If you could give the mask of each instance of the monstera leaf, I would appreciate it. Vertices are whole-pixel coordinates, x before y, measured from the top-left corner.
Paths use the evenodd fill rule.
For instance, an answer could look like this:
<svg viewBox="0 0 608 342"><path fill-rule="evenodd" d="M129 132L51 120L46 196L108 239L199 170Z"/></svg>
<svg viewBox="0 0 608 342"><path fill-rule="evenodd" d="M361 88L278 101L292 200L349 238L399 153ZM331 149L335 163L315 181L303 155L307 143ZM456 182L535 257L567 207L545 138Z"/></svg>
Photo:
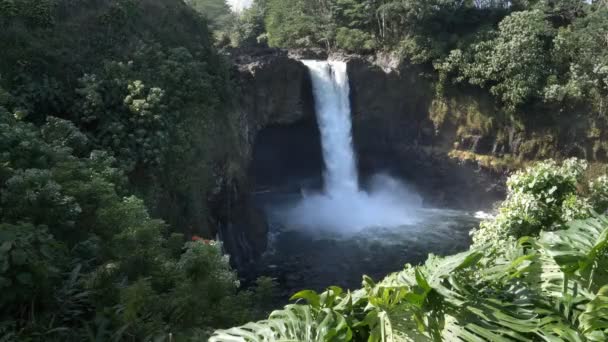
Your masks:
<svg viewBox="0 0 608 342"><path fill-rule="evenodd" d="M241 327L218 331L210 338L209 342L268 342L272 341L309 342L350 341L352 337L352 333L344 317L340 314L330 309L317 309L307 305L287 305L284 310L274 311L267 320L254 323L249 323Z"/></svg>
<svg viewBox="0 0 608 342"><path fill-rule="evenodd" d="M567 230L552 232L545 232L541 234L538 243L555 261L566 275L570 277L579 279L585 282L585 288L592 290L598 290L600 285L606 284L608 281L608 242L608 220L604 217L598 217L580 221L574 221L570 223Z"/></svg>
<svg viewBox="0 0 608 342"><path fill-rule="evenodd" d="M576 291L576 283L570 282L560 266L549 254L532 241L524 241L520 243L506 244L497 256L491 252L471 251L446 258L431 257L423 266L406 270L388 277L380 284L385 292L390 288L393 294L400 293L401 300L391 306L379 307L378 315L384 326L390 327L390 331L394 341L528 341L538 339L550 341L585 341L582 330L576 327L579 313L574 312L575 307L587 301L588 297ZM393 297L377 290L370 294L370 303L388 303L377 300ZM417 323L418 331L408 329L403 320ZM568 304L554 300L556 298L571 298ZM383 335L377 334L375 341L386 341Z"/></svg>
<svg viewBox="0 0 608 342"><path fill-rule="evenodd" d="M590 341L608 341L608 284L607 286L602 287L594 299L587 304L584 312L580 316L580 326L587 339Z"/></svg>

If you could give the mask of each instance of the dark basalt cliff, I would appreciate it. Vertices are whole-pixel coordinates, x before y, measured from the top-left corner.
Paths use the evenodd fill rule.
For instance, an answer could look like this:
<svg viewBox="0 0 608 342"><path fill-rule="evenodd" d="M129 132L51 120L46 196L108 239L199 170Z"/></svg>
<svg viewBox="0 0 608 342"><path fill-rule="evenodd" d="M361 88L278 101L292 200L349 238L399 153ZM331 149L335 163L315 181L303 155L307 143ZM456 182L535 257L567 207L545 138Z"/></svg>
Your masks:
<svg viewBox="0 0 608 342"><path fill-rule="evenodd" d="M300 62L289 57L285 51L273 49L258 51L259 55L251 54L244 55L234 53L233 60L235 72L235 78L240 92L239 107L242 117L241 122L244 126L246 139L248 143L253 143L258 132L262 129L271 125L289 125L305 119L314 118L314 105L311 88L311 80L306 66Z"/></svg>
<svg viewBox="0 0 608 342"><path fill-rule="evenodd" d="M605 161L608 148L606 129L583 120L547 121L552 115L517 115L527 122L514 123L485 90L463 86L445 90L442 96L437 96L436 85L420 67L408 64L389 54L370 56L332 54L319 50L302 50L257 49L230 51L229 56L234 66L234 78L239 90L238 112L240 125L243 179L223 187L217 198L224 204L220 221L229 222L222 231L227 248L241 264L256 258L266 247L267 225L263 215L250 198L254 191L293 191L302 187L319 186L323 167L319 134L316 122L310 74L301 59L337 59L347 61L351 92L353 139L362 185L371 174L385 172L404 180L422 194L427 205L471 210L486 209L504 196L507 173L531 160L547 158L579 157L594 161ZM316 183L293 183L293 179L317 179ZM537 113L551 113L552 108L538 108Z"/></svg>
<svg viewBox="0 0 608 342"><path fill-rule="evenodd" d="M319 141L314 109L311 80L306 66L297 60L289 57L286 51L274 49L261 49L263 50L231 51L228 56L233 64L233 77L238 93L237 113L240 138L240 165L236 166L243 176L239 179L221 179L216 193L210 200L213 204L214 217L220 229L219 234L235 265L242 267L259 256L266 248L268 227L263 212L252 202L250 194L264 184L272 185L287 179L288 175L302 169L297 163L309 159L315 159L315 153L311 156L306 155L310 145L314 151L314 141Z"/></svg>
<svg viewBox="0 0 608 342"><path fill-rule="evenodd" d="M357 56L347 56L341 57L347 60L351 90L351 101L353 116L353 139L362 175L384 171L397 176L413 184L424 196L428 204L463 209L485 208L503 195L503 174L482 167L477 163L463 161L449 156L455 134L454 130L437 131L429 115L433 100L433 90L430 84L422 75L422 70L410 65L402 65L390 56L382 55L369 58L364 58Z"/></svg>

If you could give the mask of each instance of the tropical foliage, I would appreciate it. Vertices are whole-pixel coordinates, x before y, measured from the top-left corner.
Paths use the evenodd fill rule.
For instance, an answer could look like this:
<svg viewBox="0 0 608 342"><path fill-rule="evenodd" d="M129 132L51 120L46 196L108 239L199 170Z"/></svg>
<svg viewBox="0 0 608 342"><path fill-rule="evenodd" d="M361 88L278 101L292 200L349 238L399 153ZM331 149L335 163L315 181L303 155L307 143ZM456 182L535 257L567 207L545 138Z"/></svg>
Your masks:
<svg viewBox="0 0 608 342"><path fill-rule="evenodd" d="M0 215L0 289L3 294L0 304L2 310L0 330L7 338L21 340L37 337L44 340L81 341L93 333L98 340L125 339L166 338L170 332L176 337L205 336L210 328L250 319L264 311L263 306L253 310L253 301L265 301L273 283L263 280L256 292L238 291L239 283L218 243L203 240L186 243L183 234L167 234L167 225L162 221L151 218L142 200L127 194L127 180L116 161L107 151L91 149L94 145L69 121L51 117L40 128L19 119L0 106Z"/></svg>
<svg viewBox="0 0 608 342"><path fill-rule="evenodd" d="M234 163L236 139L233 129L236 119L229 114L232 100L227 66L213 48L205 20L179 1L0 0L0 205L0 341L128 341L205 339L213 330L265 316L266 304L275 284L264 278L249 290L242 288L218 242L196 238L196 234L211 239L218 230L205 207L218 182L215 173L220 172L226 181L231 177L226 165Z"/></svg>
<svg viewBox="0 0 608 342"><path fill-rule="evenodd" d="M226 0L186 0L185 2L203 16L208 21L210 30L220 30L227 27L232 19L232 12Z"/></svg>
<svg viewBox="0 0 608 342"><path fill-rule="evenodd" d="M508 239L518 239L524 236L536 236L542 230L557 230L565 223L575 219L588 217L594 209L598 210L605 209L601 200L592 195L592 201L579 190L583 185L582 181L587 164L584 160L571 159L565 161L560 165L553 160L549 160L537 163L535 167L516 172L507 181L508 191L507 198L501 205L496 218L490 221L483 222L473 235L476 246L489 243L499 244ZM602 177L593 184L592 188L601 187Z"/></svg>
<svg viewBox="0 0 608 342"><path fill-rule="evenodd" d="M291 300L303 301L272 313L267 320L227 330L216 331L211 341L432 341L605 341L608 337L608 219L593 213L593 208L605 210L604 203L596 200L605 180L602 176L585 191L577 190L586 164L573 158L560 165L552 161L542 162L509 178L509 197L500 207L498 216L483 223L475 233L476 243L467 252L447 257L430 256L424 264L419 266L406 265L404 270L390 275L378 283L367 277L363 278L363 288L352 292L333 287L320 294L307 290L295 294ZM578 219L566 223L572 195L587 203L575 215ZM522 201L520 193L531 197Z"/></svg>
<svg viewBox="0 0 608 342"><path fill-rule="evenodd" d="M212 240L220 225L208 206L224 190L237 188L241 153L230 68L212 44L242 46L320 47L366 53L383 48L398 51L404 59L435 72L438 92L451 84L484 88L511 112L535 103L558 104L564 110L581 104L598 122L606 112L608 88L606 3L577 1L325 0L255 0L253 6L237 15L221 0L177 0L0 0L0 287L0 341L186 341L207 339L215 330L265 317L275 283L264 277L249 289L242 289L219 244ZM474 233L474 247L462 254L444 258L433 256L422 266L410 266L378 283L366 277L362 289L352 292L333 287L321 294L305 290L292 297L299 302L272 313L267 320L217 332L210 340L390 341L401 340L491 341L528 340L602 341L607 339L608 281L606 257L607 222L601 215L608 207L608 179L605 175L586 184L583 176L586 165L577 159L560 163L548 161L514 175L509 182L509 193L494 219L486 221Z"/></svg>
<svg viewBox="0 0 608 342"><path fill-rule="evenodd" d="M234 129L237 119L229 114L232 101L228 68L212 46L212 39L203 18L179 1L162 1L164 7L159 7L157 2L125 0L105 2L102 6L91 0L49 0L44 12L29 7L15 12L10 5L18 2L6 1L6 10L0 10L1 23L0 38L3 48L0 64L0 85L6 92L5 107L31 123L43 124L50 115L72 121L96 148L111 152L130 181L131 189L142 197L154 215L161 216L177 229L187 234L213 235L206 212L208 194L217 186L214 173L222 172L238 158L236 133ZM40 24L26 20L33 12L53 19ZM162 29L157 23L167 12L172 24Z"/></svg>

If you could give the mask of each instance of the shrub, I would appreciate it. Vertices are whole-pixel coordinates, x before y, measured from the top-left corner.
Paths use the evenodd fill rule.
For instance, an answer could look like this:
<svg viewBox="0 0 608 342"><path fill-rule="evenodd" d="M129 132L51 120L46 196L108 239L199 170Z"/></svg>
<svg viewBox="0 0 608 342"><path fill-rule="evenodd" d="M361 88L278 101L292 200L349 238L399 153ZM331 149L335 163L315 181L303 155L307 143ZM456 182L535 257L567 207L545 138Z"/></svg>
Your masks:
<svg viewBox="0 0 608 342"><path fill-rule="evenodd" d="M605 341L608 337L605 309L608 304L608 219L599 217L570 223L565 230L553 232L541 232L537 238L526 238L518 242L501 241L498 253L487 247L475 248L463 253L443 258L432 256L421 266L406 265L404 270L388 276L378 284L364 276L363 288L352 293L333 287L321 294L306 290L291 297L302 302L273 312L267 320L227 330L216 331L210 341L215 342L231 340L258 341L304 340L309 341L519 341L549 340L558 341Z"/></svg>
<svg viewBox="0 0 608 342"><path fill-rule="evenodd" d="M585 161L576 159L569 159L560 164L552 160L537 163L530 167L511 176L507 181L508 191L506 200L500 205L497 218L482 222L479 228L473 232L473 238L475 245L479 246L487 243L498 244L507 239L517 239L523 236L536 236L542 229L551 230L560 228L566 222L572 219L588 217L590 213L590 207L586 199L581 198L578 190L587 165Z"/></svg>
<svg viewBox="0 0 608 342"><path fill-rule="evenodd" d="M376 45L375 41L371 34L361 30L357 29L353 29L344 27L340 27L337 31L336 36L336 45L338 48L353 52L367 52L371 51L375 49Z"/></svg>
<svg viewBox="0 0 608 342"><path fill-rule="evenodd" d="M595 181L591 181L589 185L590 193L590 199L591 203L596 211L600 213L604 213L608 208L608 176L604 175L598 177Z"/></svg>
<svg viewBox="0 0 608 342"><path fill-rule="evenodd" d="M105 152L91 150L89 142L71 122L51 117L40 128L17 119L0 106L0 262L0 289L4 295L0 301L0 331L19 340L42 336L47 340L82 340L94 330L104 341L110 337L143 340L172 333L181 338L197 335L204 336L213 328L250 320L263 312L260 306L253 308L252 300L267 301L272 283L261 281L259 291L239 291L239 283L219 245L205 240L184 244L183 235L175 234L166 239L166 223L152 218L142 200L134 196L126 196L123 173L116 167L117 161Z"/></svg>

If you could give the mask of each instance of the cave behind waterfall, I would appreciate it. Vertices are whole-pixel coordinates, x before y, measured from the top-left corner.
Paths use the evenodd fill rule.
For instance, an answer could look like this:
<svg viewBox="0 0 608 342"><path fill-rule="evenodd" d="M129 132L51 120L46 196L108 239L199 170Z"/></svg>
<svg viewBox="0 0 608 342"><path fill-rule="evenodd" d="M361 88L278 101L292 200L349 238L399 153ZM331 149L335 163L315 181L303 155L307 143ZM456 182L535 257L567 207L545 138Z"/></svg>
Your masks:
<svg viewBox="0 0 608 342"><path fill-rule="evenodd" d="M296 123L287 125L275 125L262 129L258 134L254 145L253 158L249 172L256 192L271 190L278 191L298 191L302 188L317 188L322 186L322 173L324 168L319 130L315 118L307 118Z"/></svg>

